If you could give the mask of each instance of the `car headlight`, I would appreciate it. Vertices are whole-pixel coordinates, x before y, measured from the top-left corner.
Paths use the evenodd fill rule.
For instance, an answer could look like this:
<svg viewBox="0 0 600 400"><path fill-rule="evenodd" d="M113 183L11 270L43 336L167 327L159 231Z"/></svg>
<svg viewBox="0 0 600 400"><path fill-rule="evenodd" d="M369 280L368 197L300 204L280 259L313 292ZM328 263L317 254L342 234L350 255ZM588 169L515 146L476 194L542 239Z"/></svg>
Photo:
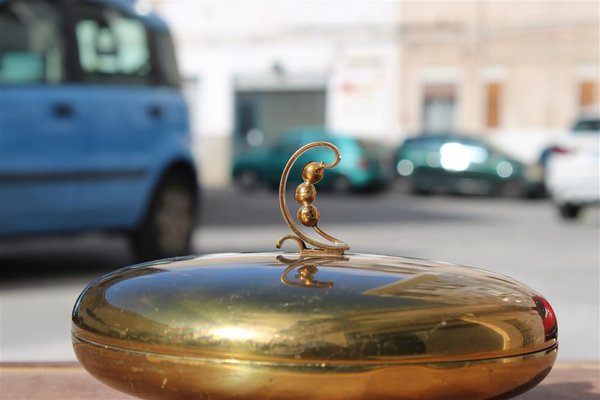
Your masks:
<svg viewBox="0 0 600 400"><path fill-rule="evenodd" d="M396 169L399 175L404 176L409 176L413 173L414 169L414 165L411 161L406 159L401 159L397 164Z"/></svg>
<svg viewBox="0 0 600 400"><path fill-rule="evenodd" d="M510 163L506 161L502 161L497 164L496 168L496 172L500 178L508 178L513 175L514 171L514 168L511 163Z"/></svg>

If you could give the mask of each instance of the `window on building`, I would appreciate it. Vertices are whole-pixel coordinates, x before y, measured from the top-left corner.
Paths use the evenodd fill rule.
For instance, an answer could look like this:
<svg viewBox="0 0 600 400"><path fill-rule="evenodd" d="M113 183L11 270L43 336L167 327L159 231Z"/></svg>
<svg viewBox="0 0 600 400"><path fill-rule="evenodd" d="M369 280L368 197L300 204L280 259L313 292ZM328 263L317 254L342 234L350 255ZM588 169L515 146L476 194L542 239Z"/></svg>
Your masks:
<svg viewBox="0 0 600 400"><path fill-rule="evenodd" d="M486 98L487 102L486 117L486 128L497 128L500 126L501 110L502 88L502 84L497 82L491 82L486 85Z"/></svg>
<svg viewBox="0 0 600 400"><path fill-rule="evenodd" d="M454 132L456 123L456 113L455 84L425 84L423 92L422 123L424 132L430 133L432 132L443 133Z"/></svg>
<svg viewBox="0 0 600 400"><path fill-rule="evenodd" d="M599 104L599 87L597 81L590 80L586 80L579 83L579 104L581 108L589 107L595 105Z"/></svg>

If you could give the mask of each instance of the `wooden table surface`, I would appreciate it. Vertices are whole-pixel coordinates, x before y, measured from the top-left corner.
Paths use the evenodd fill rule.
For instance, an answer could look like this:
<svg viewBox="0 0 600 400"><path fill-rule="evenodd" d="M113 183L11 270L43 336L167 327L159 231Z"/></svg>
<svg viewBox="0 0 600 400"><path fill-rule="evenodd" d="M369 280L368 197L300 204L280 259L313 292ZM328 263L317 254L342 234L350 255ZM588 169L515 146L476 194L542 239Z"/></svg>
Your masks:
<svg viewBox="0 0 600 400"><path fill-rule="evenodd" d="M88 375L82 367L75 363L0 363L0 398L13 400L28 399L86 400L101 399L111 400L126 399L133 399L133 397L123 394L104 385ZM546 379L534 389L518 397L522 400L587 400L600 399L600 364L557 364Z"/></svg>

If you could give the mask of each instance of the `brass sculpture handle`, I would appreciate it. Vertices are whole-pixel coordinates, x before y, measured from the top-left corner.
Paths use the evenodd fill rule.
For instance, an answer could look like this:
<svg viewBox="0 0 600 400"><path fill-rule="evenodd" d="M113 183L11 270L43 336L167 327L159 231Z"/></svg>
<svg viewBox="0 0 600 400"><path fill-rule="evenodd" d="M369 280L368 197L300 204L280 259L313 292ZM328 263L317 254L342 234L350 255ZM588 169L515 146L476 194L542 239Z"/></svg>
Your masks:
<svg viewBox="0 0 600 400"><path fill-rule="evenodd" d="M320 216L318 209L313 204L317 194L315 186L323 177L326 169L335 167L342 160L338 148L329 142L313 142L302 147L293 154L283 170L279 188L279 203L284 220L293 233L280 238L276 243L276 248L281 248L284 241L290 239L297 242L301 254L325 256L339 256L349 249L348 244L328 234L317 226ZM297 159L305 152L314 147L327 147L335 154L336 158L332 163L328 164L322 161L313 161L306 164L302 170L302 177L304 181L296 188L294 197L301 206L297 213L297 218L303 225L311 228L330 243L321 242L311 238L302 232L294 221L288 209L285 196L286 192L286 185L290 170ZM309 249L305 243L312 245L316 249Z"/></svg>

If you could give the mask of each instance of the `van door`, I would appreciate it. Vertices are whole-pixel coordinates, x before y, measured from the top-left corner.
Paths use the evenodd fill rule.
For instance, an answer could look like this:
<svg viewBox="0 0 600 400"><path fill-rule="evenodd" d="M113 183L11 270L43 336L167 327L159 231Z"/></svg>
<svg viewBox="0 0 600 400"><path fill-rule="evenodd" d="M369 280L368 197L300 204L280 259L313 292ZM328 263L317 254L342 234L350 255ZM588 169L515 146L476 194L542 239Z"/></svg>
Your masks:
<svg viewBox="0 0 600 400"><path fill-rule="evenodd" d="M80 117L75 111L76 95L66 84L68 77L66 61L68 47L62 30L65 25L64 14L58 2L47 0L34 0L28 1L12 0L7 2L0 2L0 85L0 234L11 234L76 229L79 225L78 219L73 217L73 212L77 205L76 190L82 144L80 134L74 129Z"/></svg>
<svg viewBox="0 0 600 400"><path fill-rule="evenodd" d="M88 224L101 228L129 228L137 221L150 190L150 167L152 163L152 152L160 139L165 113L161 91L157 90L154 66L152 62L149 30L141 19L119 8L99 2L82 2L76 2L74 29L81 72L81 96L78 100L77 107L85 118L80 122L84 138L85 169L90 172L90 179L82 183L82 201L86 208L85 219Z"/></svg>

